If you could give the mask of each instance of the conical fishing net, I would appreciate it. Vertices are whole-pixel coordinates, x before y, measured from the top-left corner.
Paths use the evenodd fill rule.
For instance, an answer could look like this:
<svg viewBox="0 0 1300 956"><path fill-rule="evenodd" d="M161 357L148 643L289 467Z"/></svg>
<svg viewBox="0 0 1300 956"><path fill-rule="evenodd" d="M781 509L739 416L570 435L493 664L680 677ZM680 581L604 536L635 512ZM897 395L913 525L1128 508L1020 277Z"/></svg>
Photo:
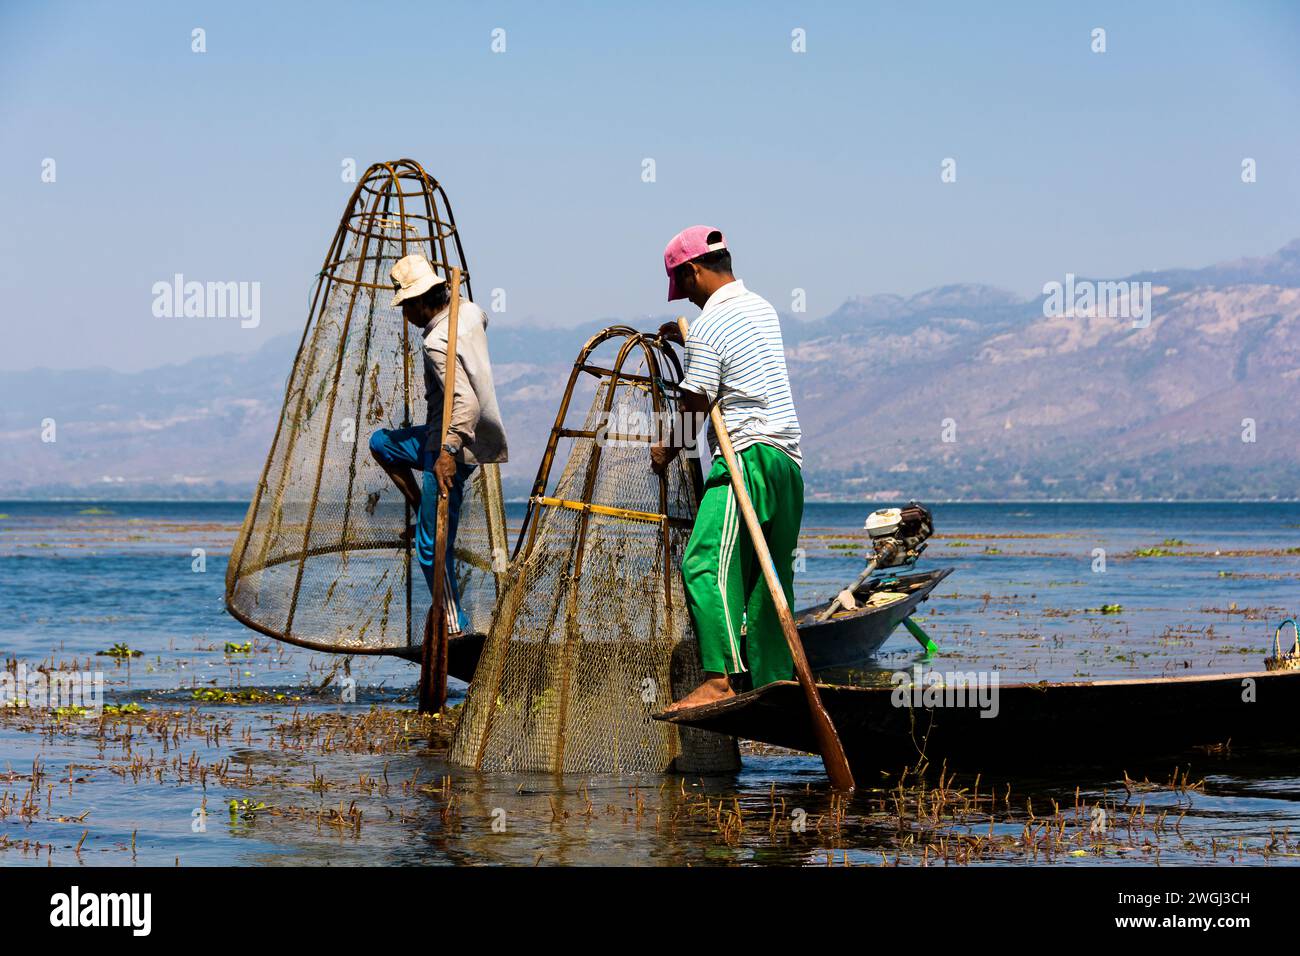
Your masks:
<svg viewBox="0 0 1300 956"><path fill-rule="evenodd" d="M372 165L357 186L340 222L317 282L307 325L287 385L283 408L267 461L231 556L226 579L226 605L232 615L251 628L281 640L325 651L419 656L431 596L413 553L413 536L407 532L416 517L402 494L368 451L372 431L424 423L426 416L421 335L392 307L391 267L402 256L422 252L443 276L465 263L458 233L443 189L413 160ZM456 543L456 574L471 630L486 631L495 602L499 572L505 572L507 548L498 467L478 466L466 493ZM468 272L462 272L466 295L470 292Z"/></svg>
<svg viewBox="0 0 1300 956"><path fill-rule="evenodd" d="M680 367L667 345L629 329L613 327L588 342L576 362L534 488L523 532L453 742L452 761L488 771L604 772L727 771L739 766L735 742L730 738L653 721L650 715L703 680L678 570L699 496L699 462L680 455L662 479L649 468L649 445L663 416L674 414ZM577 427L567 422L573 397L583 383L594 388L590 409ZM565 449L569 456L549 491L551 465ZM613 350L612 361L597 363L601 353Z"/></svg>

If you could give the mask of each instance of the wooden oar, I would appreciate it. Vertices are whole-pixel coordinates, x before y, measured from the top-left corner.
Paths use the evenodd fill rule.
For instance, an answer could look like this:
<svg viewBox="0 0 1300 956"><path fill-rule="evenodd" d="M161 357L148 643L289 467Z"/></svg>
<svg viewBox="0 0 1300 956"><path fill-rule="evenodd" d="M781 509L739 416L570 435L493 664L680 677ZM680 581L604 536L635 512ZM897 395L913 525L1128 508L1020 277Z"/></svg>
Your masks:
<svg viewBox="0 0 1300 956"><path fill-rule="evenodd" d="M433 572L433 596L429 620L426 624L422 654L419 694L419 712L424 713L438 713L446 703L449 637L446 608L445 580L449 501L439 486ZM451 268L450 292L443 406L438 448L434 455L435 462L442 453L442 446L446 443L453 407L457 353L458 308L460 295L461 273L460 268Z"/></svg>
<svg viewBox="0 0 1300 956"><path fill-rule="evenodd" d="M837 790L852 792L855 788L854 779L838 733L822 701L805 654L791 611L776 573L774 564L751 500L746 490L742 473L719 407L716 403L711 410L711 425L730 474L733 491L741 510L758 560L778 614L785 639L793 659L796 676L806 700L816 740L831 784ZM689 334L685 317L679 317L678 322L684 342Z"/></svg>

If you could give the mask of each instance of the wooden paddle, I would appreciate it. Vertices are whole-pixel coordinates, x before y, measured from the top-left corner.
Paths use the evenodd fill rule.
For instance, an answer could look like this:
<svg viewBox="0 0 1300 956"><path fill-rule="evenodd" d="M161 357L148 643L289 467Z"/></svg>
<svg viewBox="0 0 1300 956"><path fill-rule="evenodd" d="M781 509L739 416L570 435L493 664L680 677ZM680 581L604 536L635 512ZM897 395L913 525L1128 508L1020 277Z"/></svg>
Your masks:
<svg viewBox="0 0 1300 956"><path fill-rule="evenodd" d="M838 733L821 699L790 609L779 580L758 519L744 484L743 475L718 404L714 404L710 412L713 431L729 471L734 494L742 512L755 552L778 614L786 642L791 653L798 682L805 696L814 732L830 782L835 789L850 793L855 789L854 779ZM684 342L688 334L688 325L684 316L677 319Z"/></svg>
<svg viewBox="0 0 1300 956"><path fill-rule="evenodd" d="M426 623L422 655L418 710L422 713L436 713L442 710L446 701L449 640L445 588L449 501L439 487L434 558L433 595L429 618ZM460 294L461 270L453 267L451 273L443 407L438 449L434 456L435 462L442 452L442 447L446 442L453 409L457 352L458 309Z"/></svg>

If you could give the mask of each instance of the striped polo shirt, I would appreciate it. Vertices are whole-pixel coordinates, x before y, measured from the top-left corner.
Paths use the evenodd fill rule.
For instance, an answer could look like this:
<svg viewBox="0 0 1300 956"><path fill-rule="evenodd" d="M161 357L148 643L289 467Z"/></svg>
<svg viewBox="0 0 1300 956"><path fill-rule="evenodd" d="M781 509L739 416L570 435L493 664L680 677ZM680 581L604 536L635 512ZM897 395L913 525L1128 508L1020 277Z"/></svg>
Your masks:
<svg viewBox="0 0 1300 956"><path fill-rule="evenodd" d="M686 359L682 387L706 396L711 403L717 398L736 453L756 443L765 443L777 447L801 465L801 433L792 398L778 314L765 299L747 290L737 279L716 290L706 303L700 316L690 324L686 345ZM716 436L709 434L712 454L718 455Z"/></svg>

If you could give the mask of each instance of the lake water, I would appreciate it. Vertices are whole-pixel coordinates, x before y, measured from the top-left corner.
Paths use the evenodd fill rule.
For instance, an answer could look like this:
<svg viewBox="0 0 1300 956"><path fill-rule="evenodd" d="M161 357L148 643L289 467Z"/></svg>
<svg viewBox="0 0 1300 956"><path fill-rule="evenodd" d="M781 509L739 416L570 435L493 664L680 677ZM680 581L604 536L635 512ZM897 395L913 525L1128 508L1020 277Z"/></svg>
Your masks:
<svg viewBox="0 0 1300 956"><path fill-rule="evenodd" d="M1192 763L1189 775L1137 781L1023 777L990 781L858 781L865 791L846 805L829 793L818 758L749 747L741 774L719 778L569 778L479 775L448 765L424 742L428 722L413 715L414 665L392 659L332 657L282 645L245 630L221 606L225 561L246 507L237 503L0 503L0 647L11 669L44 666L105 672L107 702L133 711L104 721L15 707L0 712L0 864L499 863L731 864L735 863L902 864L1295 863L1300 857L1300 750L1269 759L1224 755ZM935 537L920 567L956 569L917 614L954 670L997 669L1003 682L1226 672L1259 669L1278 622L1300 612L1300 503L1068 504L938 504ZM861 569L867 505L809 504L804 520L805 569L796 577L799 606L827 599ZM920 648L902 630L884 646L878 665L886 672L910 667ZM356 703L342 704L331 690L345 665L359 683ZM125 661L96 655L117 643L143 652ZM1108 828L1089 827L1099 805L1107 812ZM194 571L194 548L205 549L205 569Z"/></svg>

